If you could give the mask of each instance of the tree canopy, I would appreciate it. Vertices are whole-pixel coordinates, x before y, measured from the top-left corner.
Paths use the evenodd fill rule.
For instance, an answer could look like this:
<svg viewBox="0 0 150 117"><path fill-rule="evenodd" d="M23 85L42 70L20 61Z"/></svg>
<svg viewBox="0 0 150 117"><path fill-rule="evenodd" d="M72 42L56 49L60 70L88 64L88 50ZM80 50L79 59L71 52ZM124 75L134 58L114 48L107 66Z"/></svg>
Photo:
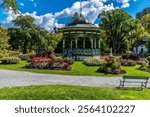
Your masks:
<svg viewBox="0 0 150 117"><path fill-rule="evenodd" d="M34 20L35 22L35 19L28 15L22 16L23 15L19 16L14 20L12 22L19 28L10 28L8 29L10 37L9 43L10 42L12 50L13 49L20 49L23 53L27 53L33 51L31 50L38 51L46 51L53 52L61 38L61 34L53 34L44 29L41 28L36 26Z"/></svg>
<svg viewBox="0 0 150 117"><path fill-rule="evenodd" d="M150 34L150 14L148 14L142 17L142 24L147 32Z"/></svg>
<svg viewBox="0 0 150 117"><path fill-rule="evenodd" d="M8 49L9 46L8 41L9 37L8 34L7 29L4 28L0 26L0 50L7 49Z"/></svg>
<svg viewBox="0 0 150 117"><path fill-rule="evenodd" d="M102 12L99 16L101 19L101 21L99 25L100 29L105 31L106 35L107 41L109 48L112 48L112 52L115 54L119 54L125 52L130 48L133 43L129 44L130 41L132 41L131 39L140 38L135 36L140 35L143 31L142 25L141 25L139 21L133 19L133 17L124 11L123 10L115 9L117 10L106 11Z"/></svg>
<svg viewBox="0 0 150 117"><path fill-rule="evenodd" d="M15 14L16 13L18 12L18 5L16 0L2 0L2 4L0 6L8 10L13 10Z"/></svg>
<svg viewBox="0 0 150 117"><path fill-rule="evenodd" d="M11 22L14 23L15 26L18 26L22 28L27 29L35 28L35 22L34 24L35 20L35 19L29 15L24 15L26 16L21 15L19 16L14 20Z"/></svg>

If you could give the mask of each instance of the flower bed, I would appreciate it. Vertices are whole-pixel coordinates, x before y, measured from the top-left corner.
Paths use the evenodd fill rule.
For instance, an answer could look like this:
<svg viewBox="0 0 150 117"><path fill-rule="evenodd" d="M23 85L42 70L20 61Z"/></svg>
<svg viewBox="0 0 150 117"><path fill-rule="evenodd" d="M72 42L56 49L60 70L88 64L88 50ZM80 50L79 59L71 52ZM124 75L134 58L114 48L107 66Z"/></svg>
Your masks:
<svg viewBox="0 0 150 117"><path fill-rule="evenodd" d="M124 66L134 66L138 63L135 61L131 60L121 59L120 62L121 60L121 65Z"/></svg>
<svg viewBox="0 0 150 117"><path fill-rule="evenodd" d="M105 59L101 59L90 57L91 58L87 58L84 60L84 64L88 66L99 66L104 63L105 63Z"/></svg>
<svg viewBox="0 0 150 117"><path fill-rule="evenodd" d="M141 60L137 60L136 63L142 65L146 63L146 60L142 58L139 59Z"/></svg>
<svg viewBox="0 0 150 117"><path fill-rule="evenodd" d="M18 57L4 57L1 59L1 63L4 64L16 64L20 63L21 59Z"/></svg>
<svg viewBox="0 0 150 117"><path fill-rule="evenodd" d="M122 59L126 59L135 60L139 60L141 58L136 54L130 54L126 53L121 55L122 57Z"/></svg>
<svg viewBox="0 0 150 117"><path fill-rule="evenodd" d="M75 62L74 61L73 59L65 58L64 59L60 57L58 58L56 58L52 55L49 56L51 57L35 57L31 59L30 64L25 66L25 68L34 69L44 69L59 70L70 70L72 69L71 65Z"/></svg>

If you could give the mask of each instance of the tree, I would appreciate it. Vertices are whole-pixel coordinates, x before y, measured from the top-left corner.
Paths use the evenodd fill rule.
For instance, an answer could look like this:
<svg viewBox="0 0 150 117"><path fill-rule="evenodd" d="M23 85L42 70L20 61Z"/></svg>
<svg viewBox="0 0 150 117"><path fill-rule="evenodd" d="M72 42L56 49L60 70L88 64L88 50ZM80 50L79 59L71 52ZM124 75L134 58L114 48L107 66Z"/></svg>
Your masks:
<svg viewBox="0 0 150 117"><path fill-rule="evenodd" d="M19 26L21 28L26 29L30 29L35 28L35 22L34 24L35 20L35 19L29 15L24 15L26 16L21 15L19 16L14 20L11 22L15 24L13 25Z"/></svg>
<svg viewBox="0 0 150 117"><path fill-rule="evenodd" d="M143 16L141 21L143 26L148 33L150 34L150 14L146 14L148 15Z"/></svg>
<svg viewBox="0 0 150 117"><path fill-rule="evenodd" d="M44 29L41 28L36 26L34 22L34 18L30 17L32 16L25 15L27 16L18 16L13 22L15 25L19 27L20 28L9 28L10 42L12 50L13 49L18 49L22 51L23 53L27 53L33 51L31 50L38 51L46 51L53 52L61 38L61 35L59 34L53 34Z"/></svg>
<svg viewBox="0 0 150 117"><path fill-rule="evenodd" d="M15 20L12 21L16 27L17 26L21 28L10 28L9 30L10 38L11 36L10 42L12 46L12 49L17 49L22 48L21 51L22 49L23 53L28 53L26 52L31 51L32 42L33 42L31 32L35 29L35 25L34 23L35 19L28 15L22 16L24 15L22 15L18 16Z"/></svg>
<svg viewBox="0 0 150 117"><path fill-rule="evenodd" d="M18 5L16 1L17 0L2 0L2 5L1 3L0 7L2 7L8 10L13 10L15 12L13 13L18 13Z"/></svg>
<svg viewBox="0 0 150 117"><path fill-rule="evenodd" d="M0 26L0 50L7 49L8 49L9 45L8 43L9 37L7 34L8 34L7 29L4 28Z"/></svg>
<svg viewBox="0 0 150 117"><path fill-rule="evenodd" d="M130 31L128 36L127 37L127 38L129 42L128 44L131 51L133 50L133 45L134 43L142 38L147 35L147 33L142 25L140 20L136 19L132 21L130 25L130 26L132 30Z"/></svg>
<svg viewBox="0 0 150 117"><path fill-rule="evenodd" d="M105 31L106 33L107 39L107 43L109 43L109 47L112 48L112 52L115 54L119 54L126 51L127 49L128 51L128 39L130 32L132 32L134 28L133 29L133 25L132 25L134 21L131 15L130 15L124 11L117 9L116 10L106 11L102 12L99 16L101 19L101 23L99 25L100 29Z"/></svg>
<svg viewBox="0 0 150 117"><path fill-rule="evenodd" d="M147 45L148 51L149 56L150 54L150 34L147 38L146 47Z"/></svg>

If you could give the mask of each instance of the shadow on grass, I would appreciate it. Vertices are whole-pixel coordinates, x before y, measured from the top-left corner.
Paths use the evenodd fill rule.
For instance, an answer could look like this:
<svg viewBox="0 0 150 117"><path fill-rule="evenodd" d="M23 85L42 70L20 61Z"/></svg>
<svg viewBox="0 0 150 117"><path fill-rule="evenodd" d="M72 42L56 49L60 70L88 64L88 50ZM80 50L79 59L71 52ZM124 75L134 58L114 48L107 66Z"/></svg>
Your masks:
<svg viewBox="0 0 150 117"><path fill-rule="evenodd" d="M120 87L116 87L117 91L118 90L128 91L126 90L131 91L142 91L144 89L150 89L150 87L148 88L135 87L123 87L125 88Z"/></svg>

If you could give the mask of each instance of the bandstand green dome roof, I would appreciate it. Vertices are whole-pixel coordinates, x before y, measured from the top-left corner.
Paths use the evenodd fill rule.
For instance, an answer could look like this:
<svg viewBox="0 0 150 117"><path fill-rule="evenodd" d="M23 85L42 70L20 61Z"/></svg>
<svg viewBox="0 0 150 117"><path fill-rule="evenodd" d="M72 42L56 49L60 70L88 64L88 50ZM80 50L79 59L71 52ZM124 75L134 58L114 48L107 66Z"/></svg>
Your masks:
<svg viewBox="0 0 150 117"><path fill-rule="evenodd" d="M65 27L61 28L59 28L60 33L61 32L63 31L74 30L87 30L92 31L90 30L95 31L99 31L99 28L94 25L95 24L89 23L89 21L84 18L83 15L80 15L80 16L73 19L73 21L65 25Z"/></svg>

